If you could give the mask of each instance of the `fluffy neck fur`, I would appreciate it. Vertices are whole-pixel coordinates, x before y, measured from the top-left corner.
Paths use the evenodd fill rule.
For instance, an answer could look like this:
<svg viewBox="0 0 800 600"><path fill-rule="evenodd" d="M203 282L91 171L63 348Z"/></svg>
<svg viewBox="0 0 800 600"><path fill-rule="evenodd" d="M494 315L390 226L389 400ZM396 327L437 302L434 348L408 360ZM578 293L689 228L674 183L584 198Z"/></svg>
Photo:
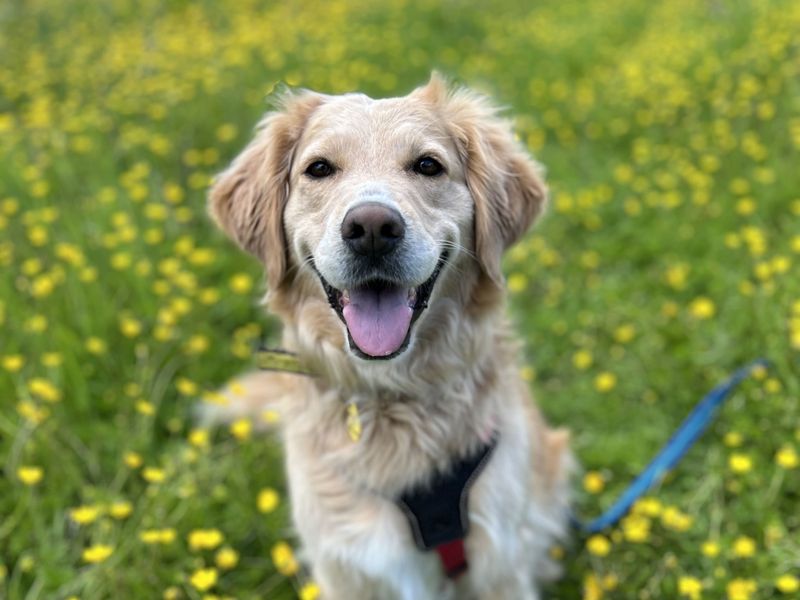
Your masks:
<svg viewBox="0 0 800 600"><path fill-rule="evenodd" d="M284 345L295 352L317 373L306 401L286 408L285 423L288 437L308 445L320 459L320 469L327 466L373 491L393 495L447 467L453 459L471 453L498 429L501 418L496 400L504 395L490 392L498 387L514 386L518 378L514 347L508 340L503 313L503 293L476 274L466 276L452 268L415 328L413 345L392 361L360 361L347 352L340 322L322 295L319 282L306 275L273 293L267 303L284 320ZM364 433L356 444L347 436L345 406L353 401L358 407Z"/></svg>

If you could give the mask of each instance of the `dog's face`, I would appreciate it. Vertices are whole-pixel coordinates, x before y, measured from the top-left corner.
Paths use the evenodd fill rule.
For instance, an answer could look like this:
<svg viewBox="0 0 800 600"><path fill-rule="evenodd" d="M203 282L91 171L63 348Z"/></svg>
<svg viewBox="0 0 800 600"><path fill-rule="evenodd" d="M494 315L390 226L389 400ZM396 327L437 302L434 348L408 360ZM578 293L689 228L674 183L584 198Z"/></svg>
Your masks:
<svg viewBox="0 0 800 600"><path fill-rule="evenodd" d="M483 285L499 285L501 252L520 236L540 210L546 194L535 164L516 144L506 123L499 120L483 98L462 90L449 92L436 76L429 84L402 98L374 100L362 95L326 96L308 92L286 98L283 110L266 116L254 141L216 182L211 194L211 213L238 242L265 262L270 287L289 285L301 274L312 274L319 282L318 293L326 299L346 330L349 350L361 359L391 359L409 347L416 321L424 317L424 309L437 298L438 281L453 263L479 271Z"/></svg>
<svg viewBox="0 0 800 600"><path fill-rule="evenodd" d="M448 261L455 258L459 248L472 246L472 223L473 205L455 143L431 106L405 99L373 100L359 94L330 99L313 112L299 141L289 174L289 195L284 214L284 225L292 260L307 263L315 269L332 307L346 326L350 350L364 358L388 358L396 355L408 345L413 324L422 314Z"/></svg>

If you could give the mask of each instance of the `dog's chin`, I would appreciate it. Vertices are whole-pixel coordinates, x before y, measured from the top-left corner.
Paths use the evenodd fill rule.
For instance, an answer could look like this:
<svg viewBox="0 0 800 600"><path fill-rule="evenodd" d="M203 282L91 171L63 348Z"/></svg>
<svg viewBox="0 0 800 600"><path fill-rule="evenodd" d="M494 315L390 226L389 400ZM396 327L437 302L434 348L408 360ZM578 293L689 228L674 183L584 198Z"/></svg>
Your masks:
<svg viewBox="0 0 800 600"><path fill-rule="evenodd" d="M345 326L350 350L356 357L366 360L389 360L401 355L409 346L414 325L427 307L437 280L448 258L446 250L440 256L431 276L422 284L413 286L378 277L367 279L345 289L338 289L332 286L317 269L317 273L330 305Z"/></svg>

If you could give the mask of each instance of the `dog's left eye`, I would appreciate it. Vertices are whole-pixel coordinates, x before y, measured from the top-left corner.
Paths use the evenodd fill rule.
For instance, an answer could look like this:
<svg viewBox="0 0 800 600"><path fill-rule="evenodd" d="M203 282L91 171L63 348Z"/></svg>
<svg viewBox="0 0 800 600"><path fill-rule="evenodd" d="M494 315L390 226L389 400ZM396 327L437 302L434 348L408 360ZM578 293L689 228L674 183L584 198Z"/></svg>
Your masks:
<svg viewBox="0 0 800 600"><path fill-rule="evenodd" d="M414 172L418 173L425 176L432 177L439 175L444 171L444 167L435 159L429 156L423 156L414 161L413 168Z"/></svg>
<svg viewBox="0 0 800 600"><path fill-rule="evenodd" d="M310 177L318 179L328 177L334 173L335 169L329 162L323 159L312 162L306 169L305 174L309 175Z"/></svg>

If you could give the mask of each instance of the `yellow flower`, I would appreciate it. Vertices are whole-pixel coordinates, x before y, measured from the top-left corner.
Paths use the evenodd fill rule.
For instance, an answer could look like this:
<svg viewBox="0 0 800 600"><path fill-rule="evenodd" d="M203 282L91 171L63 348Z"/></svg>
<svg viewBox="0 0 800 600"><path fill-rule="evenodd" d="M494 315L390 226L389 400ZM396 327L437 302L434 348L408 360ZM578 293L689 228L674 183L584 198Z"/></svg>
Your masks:
<svg viewBox="0 0 800 600"><path fill-rule="evenodd" d="M595 389L601 393L605 393L613 390L616 385L617 381L616 375L610 372L603 372L598 374L594 381Z"/></svg>
<svg viewBox="0 0 800 600"><path fill-rule="evenodd" d="M797 468L800 463L800 459L794 447L788 445L783 447L776 453L775 460L778 465L786 469L792 469Z"/></svg>
<svg viewBox="0 0 800 600"><path fill-rule="evenodd" d="M277 491L271 488L263 488L259 493L257 497L257 508L260 513L269 513L275 510L279 503L280 499Z"/></svg>
<svg viewBox="0 0 800 600"><path fill-rule="evenodd" d="M202 592L209 590L216 585L218 578L218 571L214 568L197 569L190 577L190 582L193 587Z"/></svg>
<svg viewBox="0 0 800 600"><path fill-rule="evenodd" d="M25 360L23 356L16 354L14 355L7 355L2 358L2 364L3 368L9 372L14 373L18 372L25 364Z"/></svg>
<svg viewBox="0 0 800 600"><path fill-rule="evenodd" d="M155 412L155 408L153 404L147 401L143 400L136 401L135 407L136 411L143 415L148 416L152 416Z"/></svg>
<svg viewBox="0 0 800 600"><path fill-rule="evenodd" d="M727 597L728 600L749 600L752 594L758 589L755 581L751 579L741 579L737 578L729 582L726 587Z"/></svg>
<svg viewBox="0 0 800 600"><path fill-rule="evenodd" d="M308 582L302 586L299 592L299 600L319 600L321 592L318 585L313 582Z"/></svg>
<svg viewBox="0 0 800 600"><path fill-rule="evenodd" d="M252 424L250 420L246 418L242 418L233 422L230 427L231 434L239 440L242 441L249 439L252 431Z"/></svg>
<svg viewBox="0 0 800 600"><path fill-rule="evenodd" d="M16 473L19 480L24 484L30 486L37 485L42 480L44 472L42 468L37 466L20 466Z"/></svg>
<svg viewBox="0 0 800 600"><path fill-rule="evenodd" d="M171 528L166 528L162 529L153 529L140 531L139 538L144 544L167 544L171 543L176 539L177 535L175 530Z"/></svg>
<svg viewBox="0 0 800 600"><path fill-rule="evenodd" d="M246 294L252 289L253 283L252 279L247 273L240 273L233 276L230 280L230 286L233 292L239 294Z"/></svg>
<svg viewBox="0 0 800 600"><path fill-rule="evenodd" d="M109 512L113 518L121 520L126 518L133 512L133 507L131 503L127 501L119 501L111 504L109 508Z"/></svg>
<svg viewBox="0 0 800 600"><path fill-rule="evenodd" d="M600 493L604 487L604 478L598 471L591 471L586 473L583 479L583 486L586 491L593 494Z"/></svg>
<svg viewBox="0 0 800 600"><path fill-rule="evenodd" d="M507 286L509 291L513 293L518 293L523 291L527 289L528 283L528 278L524 274L520 273L512 273L507 280Z"/></svg>
<svg viewBox="0 0 800 600"><path fill-rule="evenodd" d="M631 324L624 324L616 328L614 332L614 338L616 342L622 344L630 342L636 335L636 331L635 327Z"/></svg>
<svg viewBox="0 0 800 600"><path fill-rule="evenodd" d="M729 467L734 473L743 474L752 470L752 459L747 455L739 453L734 453L729 458Z"/></svg>
<svg viewBox="0 0 800 600"><path fill-rule="evenodd" d="M634 543L642 543L647 541L650 536L651 521L645 516L635 514L631 514L623 519L621 524L624 537L627 541Z"/></svg>
<svg viewBox="0 0 800 600"><path fill-rule="evenodd" d="M41 399L52 403L60 401L62 397L60 390L48 380L41 378L33 378L28 383L28 388L31 394Z"/></svg>
<svg viewBox="0 0 800 600"><path fill-rule="evenodd" d="M96 520L100 513L99 508L94 506L81 506L70 510L70 518L77 523L83 525L88 524Z"/></svg>
<svg viewBox="0 0 800 600"><path fill-rule="evenodd" d="M142 330L142 324L134 318L128 315L125 315L120 318L119 323L120 330L125 337L134 338L138 336Z"/></svg>
<svg viewBox="0 0 800 600"><path fill-rule="evenodd" d="M584 600L601 600L604 595L603 589L599 580L592 572L584 578L582 598Z"/></svg>
<svg viewBox="0 0 800 600"><path fill-rule="evenodd" d="M701 546L701 550L702 554L708 557L713 558L719 555L720 549L719 545L715 542L710 540L705 542Z"/></svg>
<svg viewBox="0 0 800 600"><path fill-rule="evenodd" d="M142 472L142 476L147 482L156 484L161 483L165 480L166 476L164 469L159 468L155 467L145 467Z"/></svg>
<svg viewBox="0 0 800 600"><path fill-rule="evenodd" d="M592 554L596 556L603 557L607 556L611 550L611 543L606 536L598 534L593 535L587 540L586 545L587 550Z"/></svg>
<svg viewBox="0 0 800 600"><path fill-rule="evenodd" d="M784 594L788 594L796 592L800 590L800 578L790 574L785 574L777 579L775 583L776 586L779 591Z"/></svg>
<svg viewBox="0 0 800 600"><path fill-rule="evenodd" d="M90 354L96 355L100 355L105 353L107 348L105 341L99 338L94 336L90 336L85 342L85 346L87 350Z"/></svg>
<svg viewBox="0 0 800 600"><path fill-rule="evenodd" d="M666 528L681 532L688 530L692 523L692 518L675 507L666 507L661 516L661 522Z"/></svg>
<svg viewBox="0 0 800 600"><path fill-rule="evenodd" d="M229 547L223 547L215 554L215 563L220 569L227 570L234 568L237 564L239 559L239 554L233 549Z"/></svg>
<svg viewBox="0 0 800 600"><path fill-rule="evenodd" d="M123 460L126 465L127 466L132 469L137 469L142 465L143 461L142 457L138 453L132 452L126 452L123 456Z"/></svg>
<svg viewBox="0 0 800 600"><path fill-rule="evenodd" d="M713 317L716 312L715 304L709 298L701 296L692 301L689 306L689 311L691 316L697 319L708 319Z"/></svg>
<svg viewBox="0 0 800 600"><path fill-rule="evenodd" d="M113 553L113 549L111 546L102 544L96 544L85 549L82 554L82 559L86 562L92 564L103 562Z"/></svg>
<svg viewBox="0 0 800 600"><path fill-rule="evenodd" d="M222 533L217 529L198 529L190 532L188 536L188 542L190 549L194 551L208 549L214 549L222 543L223 539Z"/></svg>
<svg viewBox="0 0 800 600"><path fill-rule="evenodd" d="M745 536L740 536L733 542L733 555L739 558L748 558L754 556L756 551L756 543L752 538Z"/></svg>
<svg viewBox="0 0 800 600"><path fill-rule="evenodd" d="M209 445L209 434L208 430L204 429L194 429L189 432L188 439L189 443L194 446L198 448L207 448Z"/></svg>
<svg viewBox="0 0 800 600"><path fill-rule="evenodd" d="M591 366L593 362L593 358L591 353L587 350L579 350L573 355L572 360L573 364L577 369L582 370L586 370Z"/></svg>
<svg viewBox="0 0 800 600"><path fill-rule="evenodd" d="M731 431L726 433L723 439L724 444L729 447L737 447L742 445L743 439L741 434L735 431Z"/></svg>
<svg viewBox="0 0 800 600"><path fill-rule="evenodd" d="M695 577L687 576L681 576L678 581L678 591L680 595L690 598L692 600L699 600L701 597L703 587L701 581Z"/></svg>
<svg viewBox="0 0 800 600"><path fill-rule="evenodd" d="M282 541L275 544L271 550L271 558L278 572L286 576L290 576L296 574L299 568L293 552L290 546L285 542Z"/></svg>
<svg viewBox="0 0 800 600"><path fill-rule="evenodd" d="M194 396L198 394L199 389L197 384L189 379L184 377L180 377L175 381L175 385L177 389L182 395L189 396Z"/></svg>

